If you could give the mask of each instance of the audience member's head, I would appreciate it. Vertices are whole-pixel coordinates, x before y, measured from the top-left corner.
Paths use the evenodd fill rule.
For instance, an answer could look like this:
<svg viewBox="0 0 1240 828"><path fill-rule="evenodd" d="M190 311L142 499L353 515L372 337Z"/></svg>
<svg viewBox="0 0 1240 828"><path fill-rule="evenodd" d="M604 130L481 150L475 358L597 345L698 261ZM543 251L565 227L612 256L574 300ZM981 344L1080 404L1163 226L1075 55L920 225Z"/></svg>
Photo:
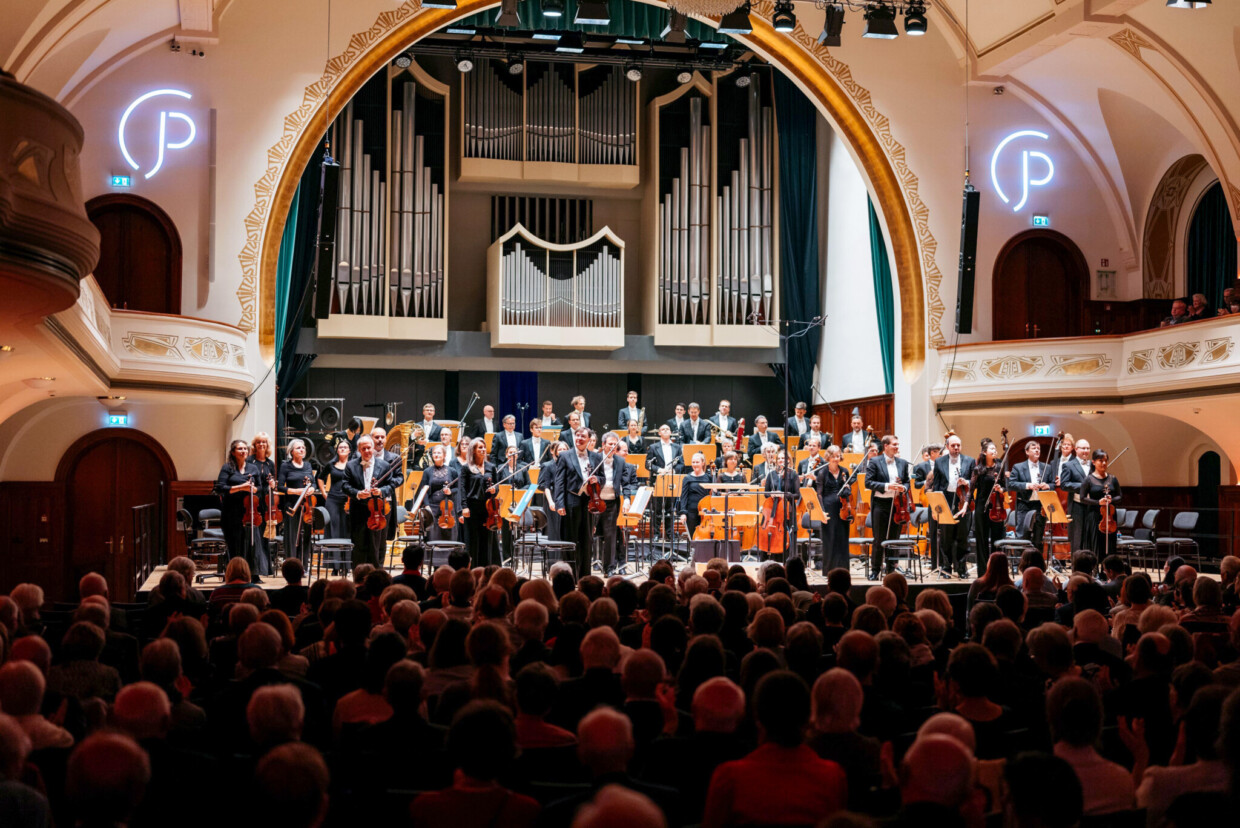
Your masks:
<svg viewBox="0 0 1240 828"><path fill-rule="evenodd" d="M148 756L130 736L115 732L100 732L89 736L77 746L69 757L65 780L65 794L73 811L83 820L87 815L91 824L126 825L141 801L152 776Z"/></svg>
<svg viewBox="0 0 1240 828"><path fill-rule="evenodd" d="M291 828L317 828L326 818L328 807L329 772L326 764L316 749L308 745L294 742L277 746L264 755L255 768L254 775L258 794L256 806L262 824L277 824Z"/></svg>
<svg viewBox="0 0 1240 828"><path fill-rule="evenodd" d="M817 731L827 733L841 733L855 731L860 725L860 715L865 693L860 683L852 673L845 669L837 667L827 671L818 677L812 689L812 724Z"/></svg>
<svg viewBox="0 0 1240 828"><path fill-rule="evenodd" d="M300 740L304 724L305 708L301 694L292 684L272 684L258 688L252 695L246 707L246 716L251 739L260 750L266 750L277 745Z"/></svg>
<svg viewBox="0 0 1240 828"><path fill-rule="evenodd" d="M794 747L802 743L805 729L810 717L810 692L803 679L790 671L777 670L763 677L758 683L753 704L753 710L761 740L783 747Z"/></svg>

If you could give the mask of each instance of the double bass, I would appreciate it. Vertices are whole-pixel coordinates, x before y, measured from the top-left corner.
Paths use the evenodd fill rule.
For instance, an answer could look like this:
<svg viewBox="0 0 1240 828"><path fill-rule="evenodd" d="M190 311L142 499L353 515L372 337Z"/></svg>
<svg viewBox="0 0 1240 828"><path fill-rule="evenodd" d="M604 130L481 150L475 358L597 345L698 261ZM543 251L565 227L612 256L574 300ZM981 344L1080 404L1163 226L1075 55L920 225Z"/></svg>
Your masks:
<svg viewBox="0 0 1240 828"><path fill-rule="evenodd" d="M787 506L788 495L783 490L783 479L787 472L786 467L776 469L774 473L780 475L780 492L766 494L760 520L758 543L759 550L769 555L782 554L786 551L787 537L785 529L788 517Z"/></svg>

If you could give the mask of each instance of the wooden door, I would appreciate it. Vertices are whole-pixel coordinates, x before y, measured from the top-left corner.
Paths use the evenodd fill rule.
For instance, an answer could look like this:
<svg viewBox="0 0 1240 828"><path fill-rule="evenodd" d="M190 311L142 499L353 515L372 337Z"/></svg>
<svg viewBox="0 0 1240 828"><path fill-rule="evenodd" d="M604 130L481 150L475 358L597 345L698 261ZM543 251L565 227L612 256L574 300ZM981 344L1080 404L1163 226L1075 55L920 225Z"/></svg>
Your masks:
<svg viewBox="0 0 1240 828"><path fill-rule="evenodd" d="M134 540L132 511L135 506L162 502L168 483L162 462L150 448L140 442L118 435L94 443L83 450L73 462L67 481L67 502L71 505L69 552L67 560L68 593L73 594L78 578L90 571L102 572L108 580L114 601L131 601L135 590L132 581Z"/></svg>
<svg viewBox="0 0 1240 828"><path fill-rule="evenodd" d="M1030 231L1009 241L997 258L993 278L993 339L998 340L1076 336L1081 333L1082 296L1088 289L1088 271L1079 250L1067 237L1047 231Z"/></svg>
<svg viewBox="0 0 1240 828"><path fill-rule="evenodd" d="M93 199L87 204L88 215L100 232L100 260L93 273L110 304L115 308L162 313L181 314L181 247L179 237L169 217L153 203L133 196L111 195Z"/></svg>

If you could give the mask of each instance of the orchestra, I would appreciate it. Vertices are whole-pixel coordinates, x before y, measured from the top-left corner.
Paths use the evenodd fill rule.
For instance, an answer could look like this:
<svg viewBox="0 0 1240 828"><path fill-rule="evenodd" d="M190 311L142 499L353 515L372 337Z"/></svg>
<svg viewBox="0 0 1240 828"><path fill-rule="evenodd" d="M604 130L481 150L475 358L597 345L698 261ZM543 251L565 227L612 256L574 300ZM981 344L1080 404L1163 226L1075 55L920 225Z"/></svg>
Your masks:
<svg viewBox="0 0 1240 828"><path fill-rule="evenodd" d="M940 578L965 578L1002 537L1017 537L1050 554L1053 545L1106 553L1115 549L1116 533L1108 528L1123 494L1107 453L1064 433L1047 445L1029 437L1015 451L984 437L976 459L963 451L961 437L949 430L942 443L925 444L913 459L901 457L899 436L875 431L856 408L839 443L802 401L779 430L758 413L748 434L725 398L707 419L699 403L676 404L671 418L648 417L636 391L629 391L614 430L592 430L584 396L573 397L562 420L550 400L519 429L517 416L483 404L481 417L467 422L441 419L434 404L423 405L421 420L394 425L351 417L345 430L331 436L334 460L320 467L301 438L288 439L277 458L268 434L233 441L213 489L220 502L222 530L230 555L245 557L258 573L270 573L281 556L311 564L318 540L351 543L353 562L380 565L399 556L405 544L444 541L464 543L473 565L515 564L519 538L526 532L573 544L568 558L577 574L623 572L635 543L645 557L687 561L695 554L693 541L740 540L740 554L749 560L803 558L823 575L861 559L866 578L877 581L894 568L883 542L914 537L929 573ZM805 516L805 491L813 490L825 520ZM1062 507L1051 532L1044 492L1053 492ZM510 512L528 489L535 493L520 516ZM627 509L642 489L649 491L631 517ZM721 507L720 486L735 503Z"/></svg>

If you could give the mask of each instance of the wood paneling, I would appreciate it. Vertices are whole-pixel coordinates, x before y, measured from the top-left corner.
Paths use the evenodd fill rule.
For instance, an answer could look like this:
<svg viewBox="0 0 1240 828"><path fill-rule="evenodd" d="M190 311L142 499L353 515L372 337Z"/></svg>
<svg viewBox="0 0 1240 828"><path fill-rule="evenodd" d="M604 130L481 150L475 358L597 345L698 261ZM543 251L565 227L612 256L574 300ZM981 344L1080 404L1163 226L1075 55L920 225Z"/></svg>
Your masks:
<svg viewBox="0 0 1240 828"><path fill-rule="evenodd" d="M1157 328L1162 320L1170 314L1171 301L1159 299L1142 299L1127 302L1109 301L1111 302L1091 301L1085 303L1085 321L1083 332L1087 334L1110 335L1119 335Z"/></svg>
<svg viewBox="0 0 1240 828"><path fill-rule="evenodd" d="M894 395L879 395L875 396L834 401L829 404L818 404L813 406L812 413L820 416L824 424L824 428L832 434L832 438L837 444L841 436L851 430L851 416L854 408L858 408L864 424L873 427L876 440L894 429ZM834 414L830 411L833 406Z"/></svg>
<svg viewBox="0 0 1240 828"><path fill-rule="evenodd" d="M64 597L65 572L64 559L65 500L61 483L9 481L0 483L0 593L8 593L17 583L34 582L42 586L48 598L54 600Z"/></svg>
<svg viewBox="0 0 1240 828"><path fill-rule="evenodd" d="M1240 486L1219 486L1219 507L1220 511L1219 532L1223 539L1220 545L1220 551L1224 554L1240 556Z"/></svg>

